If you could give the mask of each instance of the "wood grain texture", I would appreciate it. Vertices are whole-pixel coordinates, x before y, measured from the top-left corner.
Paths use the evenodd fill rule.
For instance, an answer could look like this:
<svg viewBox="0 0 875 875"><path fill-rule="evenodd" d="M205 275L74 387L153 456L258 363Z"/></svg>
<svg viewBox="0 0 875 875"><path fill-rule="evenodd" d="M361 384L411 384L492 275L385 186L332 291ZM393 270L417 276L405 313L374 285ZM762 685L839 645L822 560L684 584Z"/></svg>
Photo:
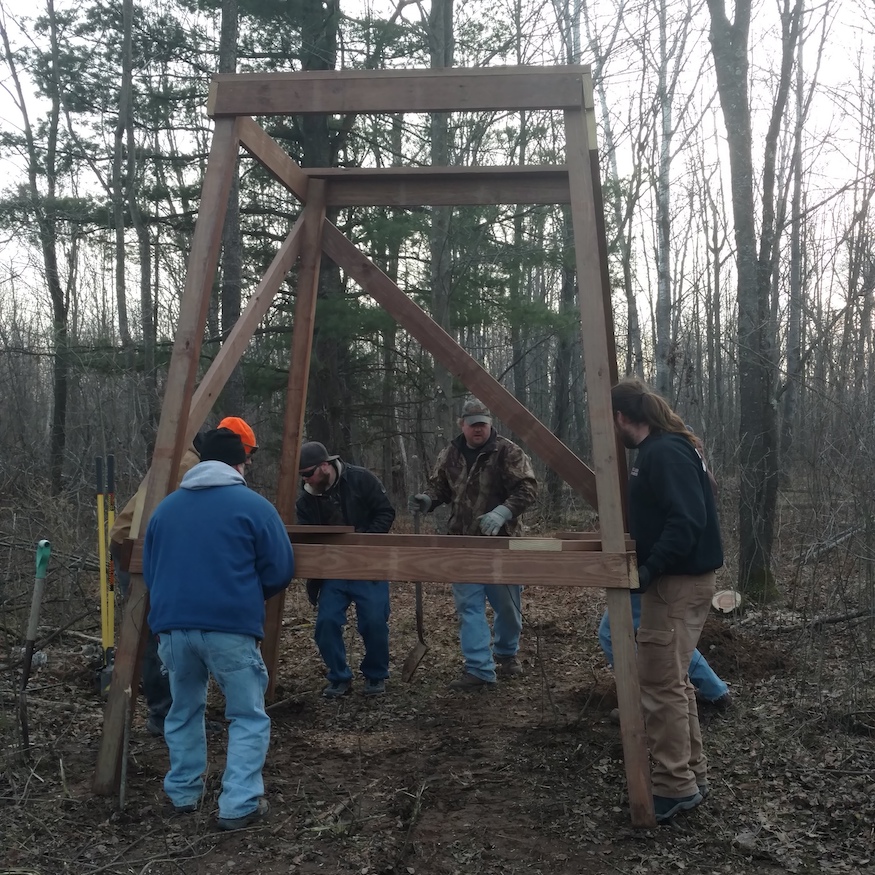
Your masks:
<svg viewBox="0 0 875 875"><path fill-rule="evenodd" d="M481 549L442 546L436 547L354 546L334 544L299 544L295 544L296 576L304 578L385 579L396 581L514 583L523 585L629 588L630 569L635 567L634 554L606 554L596 551L565 551L557 552Z"/></svg>
<svg viewBox="0 0 875 875"><path fill-rule="evenodd" d="M308 187L308 202L303 211L304 233L294 316L291 357L288 377L276 505L278 511L285 524L291 524L295 518L295 503L299 484L298 461L303 435L309 374L313 340L322 251L321 240L325 214L324 181L312 180ZM266 696L271 701L275 693L279 645L285 601L285 592L280 592L267 602L262 655L269 673L269 682Z"/></svg>
<svg viewBox="0 0 875 875"><path fill-rule="evenodd" d="M589 66L569 65L545 67L510 67L423 69L366 71L362 70L316 71L289 73L251 73L215 75L212 80L207 110L210 116L279 115L322 113L443 112L509 110L559 110L580 105L583 76L589 75Z"/></svg>
<svg viewBox="0 0 875 875"><path fill-rule="evenodd" d="M326 204L330 207L375 205L405 207L429 205L555 204L568 203L571 195L565 167L546 166L512 167L479 167L301 168L312 179L324 179L326 183Z"/></svg>

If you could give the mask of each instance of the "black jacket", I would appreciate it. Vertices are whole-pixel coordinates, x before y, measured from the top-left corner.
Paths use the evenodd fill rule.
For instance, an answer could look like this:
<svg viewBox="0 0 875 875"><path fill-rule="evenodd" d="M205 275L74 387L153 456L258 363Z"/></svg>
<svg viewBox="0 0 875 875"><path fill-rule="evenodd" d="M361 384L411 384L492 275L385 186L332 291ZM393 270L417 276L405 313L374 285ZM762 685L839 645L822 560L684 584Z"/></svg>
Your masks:
<svg viewBox="0 0 875 875"><path fill-rule="evenodd" d="M339 472L339 476L332 487L320 496L303 489L296 503L297 522L302 525L342 525L353 526L357 532L370 533L387 533L391 527L395 517L395 511L380 480L371 472L364 468L337 461L332 463Z"/></svg>
<svg viewBox="0 0 875 875"><path fill-rule="evenodd" d="M635 541L639 567L646 566L651 581L663 574L702 574L723 566L723 553L714 495L705 465L690 442L684 436L668 433L650 434L640 445L629 479L629 504L630 534Z"/></svg>

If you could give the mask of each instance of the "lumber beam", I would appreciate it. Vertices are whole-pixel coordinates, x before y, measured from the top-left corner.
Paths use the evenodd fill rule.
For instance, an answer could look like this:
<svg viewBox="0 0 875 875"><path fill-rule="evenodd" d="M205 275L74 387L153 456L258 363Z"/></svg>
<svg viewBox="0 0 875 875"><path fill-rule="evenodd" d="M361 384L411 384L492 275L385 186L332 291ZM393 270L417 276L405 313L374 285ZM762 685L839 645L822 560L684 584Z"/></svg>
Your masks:
<svg viewBox="0 0 875 875"><path fill-rule="evenodd" d="M570 196L567 170L560 166L494 167L301 168L310 179L323 179L326 184L326 203L328 207L369 206L417 207L424 205L569 204Z"/></svg>
<svg viewBox="0 0 875 875"><path fill-rule="evenodd" d="M355 70L227 74L213 75L206 111L212 117L227 116L367 113L556 110L579 107L583 80L590 68L584 64L546 67L523 66L507 67L386 70L373 71Z"/></svg>
<svg viewBox="0 0 875 875"><path fill-rule="evenodd" d="M200 209L190 252L177 332L174 342L152 463L149 471L139 533L162 498L176 486L180 461L187 443L189 415L213 281L217 267L223 224L238 153L238 127L234 118L217 121L202 190ZM119 786L125 719L137 698L130 692L135 689L147 632L148 596L141 574L132 573L129 595L123 616L105 713L93 784L94 793L108 796Z"/></svg>
<svg viewBox="0 0 875 875"><path fill-rule="evenodd" d="M500 418L544 461L596 509L598 501L593 472L561 441L470 355L442 328L330 222L326 219L323 240L324 250L385 310L429 352Z"/></svg>
<svg viewBox="0 0 875 875"><path fill-rule="evenodd" d="M612 362L607 335L610 323L609 298L602 258L604 249L599 242L600 225L596 210L591 151L595 144L595 134L588 123L585 94L582 88L579 107L565 111L566 159L571 189L571 207L588 406L593 448L594 468L603 548L610 554L623 552L625 536L624 506L618 474L620 462L620 446L615 433L610 393L612 380L616 372L616 361ZM606 587L612 632L616 629L617 637L614 643L615 674L632 823L636 826L647 827L655 825L649 767L629 600L615 588Z"/></svg>
<svg viewBox="0 0 875 875"><path fill-rule="evenodd" d="M304 428L308 382L313 341L322 249L322 232L325 215L324 181L312 180L308 187L308 202L304 209L305 237L301 258L294 315L291 357L288 377L276 505L279 515L288 526L295 520L295 504L299 482L298 463ZM275 695L277 662L285 601L285 590L268 601L266 608L264 639L262 643L262 654L270 676L266 696L270 701Z"/></svg>
<svg viewBox="0 0 875 875"><path fill-rule="evenodd" d="M341 546L334 544L295 544L296 574L302 578L385 579L396 581L414 580L447 583L460 582L460 570L464 569L464 577L472 582L533 585L556 587L592 587L629 589L631 576L636 575L635 554L607 554L595 551L546 551L538 547L527 549L520 539L511 539L512 548L503 550L450 547Z"/></svg>

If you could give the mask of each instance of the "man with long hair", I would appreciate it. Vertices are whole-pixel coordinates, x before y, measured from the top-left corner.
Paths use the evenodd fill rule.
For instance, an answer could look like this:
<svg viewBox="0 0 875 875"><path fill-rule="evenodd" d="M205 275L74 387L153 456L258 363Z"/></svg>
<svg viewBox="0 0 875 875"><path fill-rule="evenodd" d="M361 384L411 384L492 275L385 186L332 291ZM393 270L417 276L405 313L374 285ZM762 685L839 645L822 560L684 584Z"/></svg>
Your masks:
<svg viewBox="0 0 875 875"><path fill-rule="evenodd" d="M688 669L715 592L715 571L723 565L723 552L713 491L703 459L697 451L697 440L663 398L637 379L626 379L611 390L615 430L625 446L638 451L628 479L629 531L636 544L641 600L641 624L637 634L639 675L647 736L653 762L654 805L657 822L666 822L681 811L693 809L708 795L707 763L702 743L696 700Z"/></svg>

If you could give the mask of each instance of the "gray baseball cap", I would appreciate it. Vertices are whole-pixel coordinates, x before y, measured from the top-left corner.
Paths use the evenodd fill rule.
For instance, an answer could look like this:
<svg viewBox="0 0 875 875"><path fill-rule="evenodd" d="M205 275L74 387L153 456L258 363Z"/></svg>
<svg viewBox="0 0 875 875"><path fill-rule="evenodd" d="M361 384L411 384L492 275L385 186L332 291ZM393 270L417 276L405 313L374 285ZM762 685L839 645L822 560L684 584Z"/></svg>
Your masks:
<svg viewBox="0 0 875 875"><path fill-rule="evenodd" d="M461 417L464 423L468 425L475 425L481 423L491 426L493 420L492 415L488 409L483 403L476 399L470 399L462 406Z"/></svg>

